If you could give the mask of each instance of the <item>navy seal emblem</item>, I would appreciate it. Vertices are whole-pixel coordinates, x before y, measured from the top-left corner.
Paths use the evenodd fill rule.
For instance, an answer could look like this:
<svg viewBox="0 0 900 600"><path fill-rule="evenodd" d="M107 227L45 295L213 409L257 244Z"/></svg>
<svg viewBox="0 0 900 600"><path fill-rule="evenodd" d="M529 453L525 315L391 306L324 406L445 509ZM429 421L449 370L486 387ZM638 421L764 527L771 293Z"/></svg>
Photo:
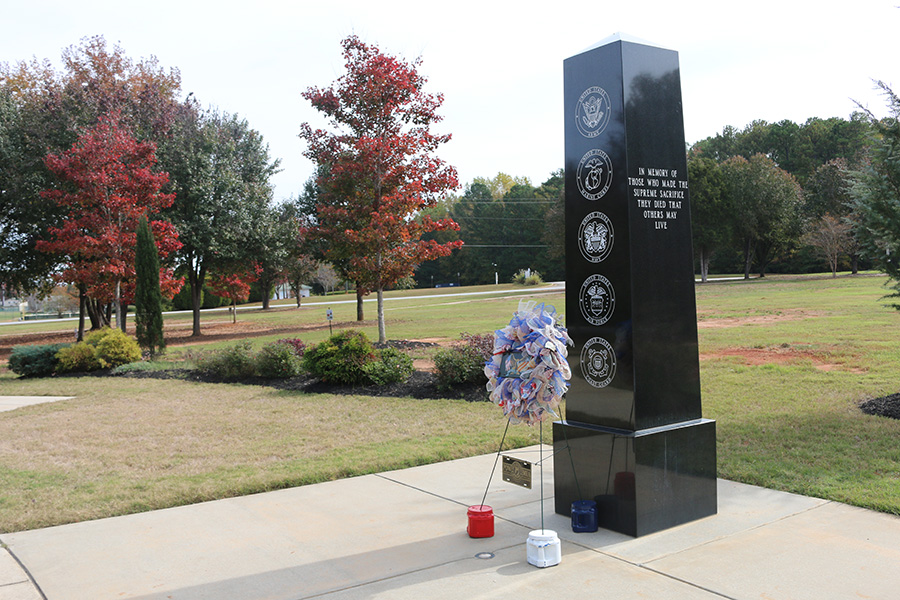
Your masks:
<svg viewBox="0 0 900 600"><path fill-rule="evenodd" d="M614 244L614 228L609 218L603 212L591 212L581 222L578 232L578 245L582 255L586 260L592 263L600 263L608 257Z"/></svg>

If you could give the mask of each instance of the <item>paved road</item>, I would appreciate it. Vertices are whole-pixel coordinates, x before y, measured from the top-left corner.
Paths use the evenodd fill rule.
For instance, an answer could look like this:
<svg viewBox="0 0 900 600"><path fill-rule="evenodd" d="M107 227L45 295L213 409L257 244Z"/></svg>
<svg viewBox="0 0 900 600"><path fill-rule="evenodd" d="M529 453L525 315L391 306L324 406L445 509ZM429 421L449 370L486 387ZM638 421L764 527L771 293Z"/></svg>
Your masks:
<svg viewBox="0 0 900 600"><path fill-rule="evenodd" d="M413 296L391 297L386 297L384 302L438 298L450 298L474 296L497 295L538 294L565 292L565 282L555 282L538 288L528 288L491 291L465 292ZM355 304L357 299L347 300L333 300L316 297L316 299L310 299L303 301L303 307L318 306L329 306L345 304ZM0 322L0 327L4 326L28 324L72 322L77 321L77 317L70 318L38 320ZM229 311L231 307L218 307L220 308L204 309L200 312L204 313ZM168 311L163 313L164 315L191 314L190 310L183 311ZM260 310L259 306L237 306L238 310ZM376 298L364 298L364 302L377 302Z"/></svg>

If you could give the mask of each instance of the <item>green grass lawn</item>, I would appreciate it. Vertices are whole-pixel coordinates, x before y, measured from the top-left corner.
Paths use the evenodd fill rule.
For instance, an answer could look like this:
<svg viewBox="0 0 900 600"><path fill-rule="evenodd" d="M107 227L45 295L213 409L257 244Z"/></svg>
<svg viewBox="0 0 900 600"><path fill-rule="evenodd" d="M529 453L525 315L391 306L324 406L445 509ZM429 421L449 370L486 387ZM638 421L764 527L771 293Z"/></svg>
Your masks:
<svg viewBox="0 0 900 600"><path fill-rule="evenodd" d="M237 495L495 451L505 423L498 408L488 403L302 394L258 386L92 377L21 380L8 372L0 374L0 394L75 395L77 399L0 413L0 531L18 530ZM900 313L883 305L885 277L795 278L773 276L760 280L713 283L697 287L704 416L717 420L718 471L721 477L900 514L900 421L865 415L856 406L863 399L900 392ZM388 337L395 339L456 338L463 331L483 333L506 325L521 296L433 297L452 291L441 289L414 299L387 302ZM239 311L238 321L290 327L320 327L298 335L311 344L325 337L324 304L307 302L301 310ZM336 328L354 325L355 304L333 304ZM511 447L536 443L538 430L520 426L511 428ZM375 306L367 303L365 332L375 337ZM555 293L531 297L564 308L563 294ZM166 321L188 324L189 316L177 315ZM210 313L205 319L231 319L225 313ZM257 346L268 338L253 338Z"/></svg>

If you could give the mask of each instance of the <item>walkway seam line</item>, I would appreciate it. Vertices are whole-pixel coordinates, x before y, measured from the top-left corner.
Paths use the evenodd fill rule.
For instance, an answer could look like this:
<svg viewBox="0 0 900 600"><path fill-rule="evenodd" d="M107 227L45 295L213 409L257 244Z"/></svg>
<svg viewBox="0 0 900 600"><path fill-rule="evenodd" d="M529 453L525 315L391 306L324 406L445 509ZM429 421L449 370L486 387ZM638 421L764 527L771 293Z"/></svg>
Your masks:
<svg viewBox="0 0 900 600"><path fill-rule="evenodd" d="M31 584L40 596L41 600L48 600L42 589L28 569L21 561L8 545L4 543L0 543L0 547L6 550L7 552L20 567L23 571Z"/></svg>

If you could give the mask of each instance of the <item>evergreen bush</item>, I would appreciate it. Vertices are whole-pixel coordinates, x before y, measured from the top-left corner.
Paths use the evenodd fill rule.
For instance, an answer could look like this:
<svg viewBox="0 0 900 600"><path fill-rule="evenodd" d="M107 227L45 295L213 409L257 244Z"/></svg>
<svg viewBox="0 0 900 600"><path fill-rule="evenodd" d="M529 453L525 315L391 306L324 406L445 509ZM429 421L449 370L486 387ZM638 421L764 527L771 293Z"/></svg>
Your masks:
<svg viewBox="0 0 900 600"><path fill-rule="evenodd" d="M356 330L347 330L334 335L320 343L307 349L303 358L304 367L310 374L324 382L328 383L348 385L358 385L368 383L369 378L365 370L365 365L376 360L374 349L370 341L363 332Z"/></svg>
<svg viewBox="0 0 900 600"><path fill-rule="evenodd" d="M58 364L57 352L71 345L69 344L46 344L42 345L23 345L13 347L8 363L10 370L23 377L43 377L51 375L56 369Z"/></svg>
<svg viewBox="0 0 900 600"><path fill-rule="evenodd" d="M61 373L76 372L87 372L102 369L107 367L108 363L100 357L96 346L84 342L80 342L60 350L57 355L58 362L57 371Z"/></svg>
<svg viewBox="0 0 900 600"><path fill-rule="evenodd" d="M439 350L434 357L436 377L438 388L444 390L460 385L486 383L487 379L484 373L485 363L491 358L493 351L493 334L473 334L463 333L459 343L452 347Z"/></svg>
<svg viewBox="0 0 900 600"><path fill-rule="evenodd" d="M286 340L279 341L267 344L262 347L256 358L256 371L259 376L267 378L287 378L299 376L302 371L302 358L298 356L294 346Z"/></svg>
<svg viewBox="0 0 900 600"><path fill-rule="evenodd" d="M392 383L399 383L407 381L414 371L413 360L406 354L394 348L388 347L377 351L378 358L374 361L367 363L363 369L369 380L376 385L386 385Z"/></svg>
<svg viewBox="0 0 900 600"><path fill-rule="evenodd" d="M539 285L543 284L543 280L540 274L536 271L527 271L523 269L519 271L513 276L512 281L515 284L528 286Z"/></svg>
<svg viewBox="0 0 900 600"><path fill-rule="evenodd" d="M136 287L134 300L136 336L140 346L148 351L151 359L166 348L163 334L162 295L160 287L158 250L148 223L146 217L142 216L138 224L136 245L135 266Z"/></svg>
<svg viewBox="0 0 900 600"><path fill-rule="evenodd" d="M236 379L255 376L256 364L251 349L251 342L243 342L236 345L202 354L195 363L197 369L203 373L226 379Z"/></svg>
<svg viewBox="0 0 900 600"><path fill-rule="evenodd" d="M84 343L94 346L97 351L97 356L106 364L100 368L113 367L141 360L141 350L137 342L119 329L103 328L89 334L85 339Z"/></svg>

